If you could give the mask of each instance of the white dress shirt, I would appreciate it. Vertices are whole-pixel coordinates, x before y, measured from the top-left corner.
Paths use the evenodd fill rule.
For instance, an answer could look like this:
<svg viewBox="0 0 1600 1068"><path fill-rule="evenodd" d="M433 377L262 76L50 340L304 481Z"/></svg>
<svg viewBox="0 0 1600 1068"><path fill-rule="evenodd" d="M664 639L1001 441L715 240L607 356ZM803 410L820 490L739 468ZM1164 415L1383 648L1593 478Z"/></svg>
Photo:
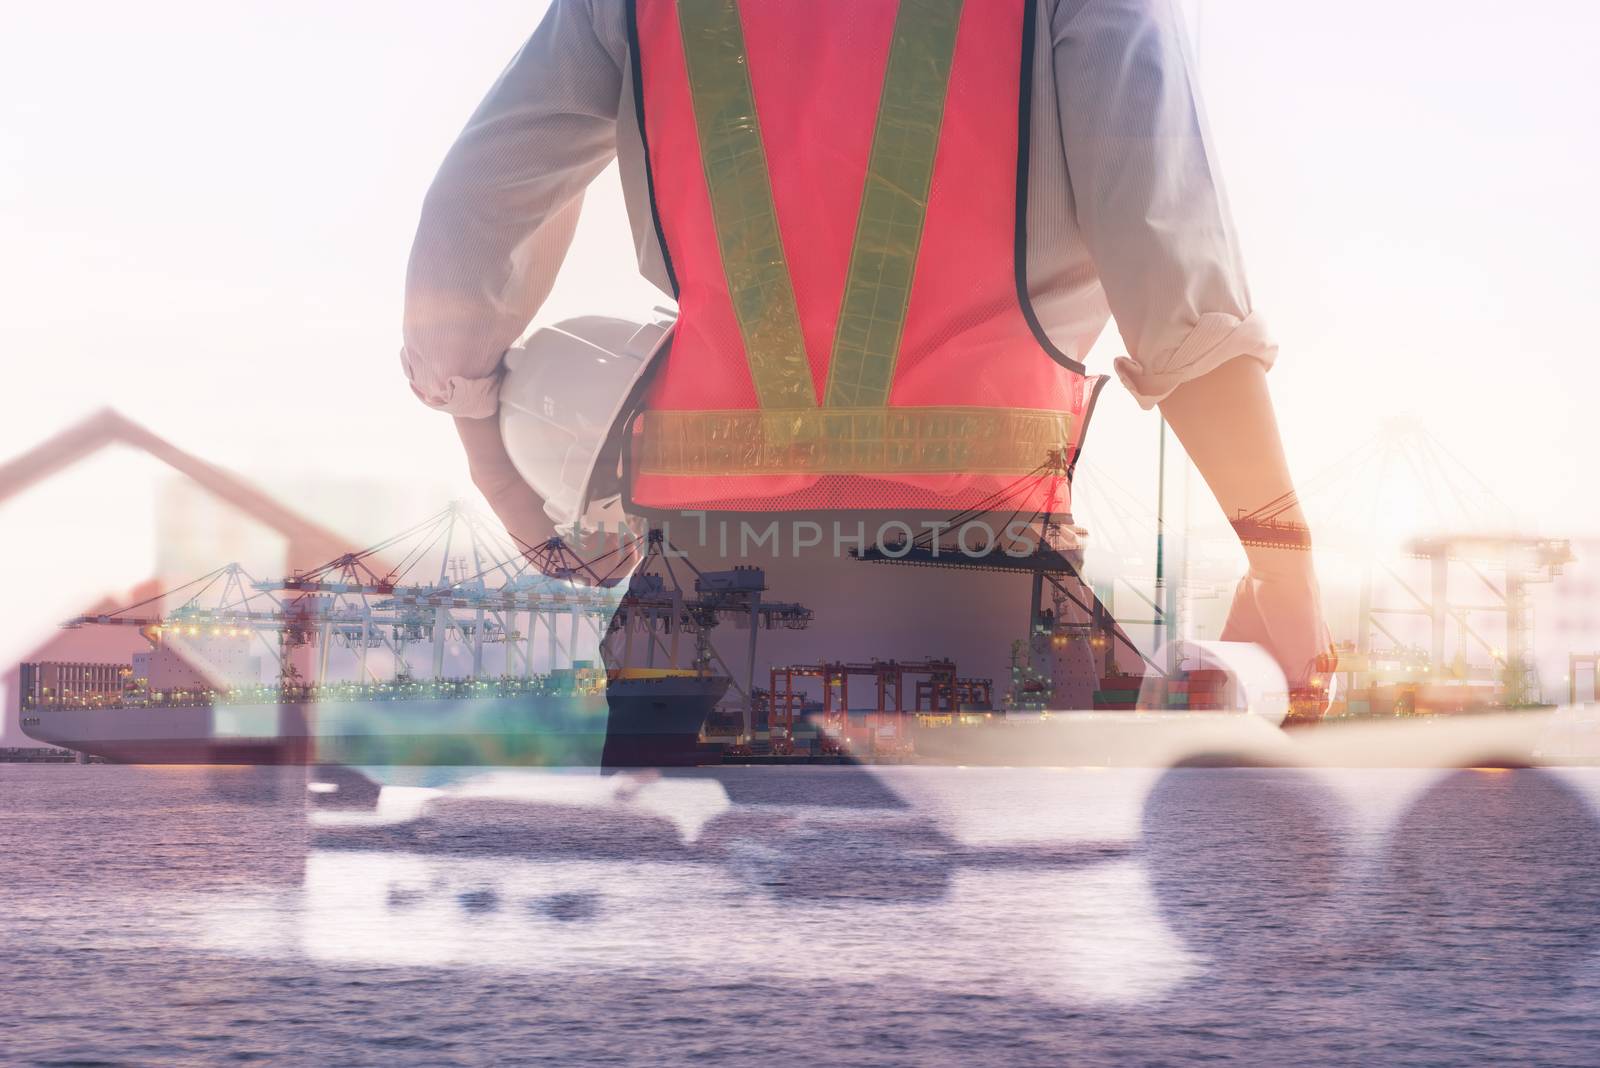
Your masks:
<svg viewBox="0 0 1600 1068"><path fill-rule="evenodd" d="M1277 349L1251 304L1240 255L1196 91L1196 80L1176 0L1039 0L1029 156L1027 283L1039 321L1059 349L1080 362L1113 315L1129 355L1114 362L1120 380L1147 409L1181 385L1240 355L1272 364ZM458 417L494 415L501 356L524 332L548 295L573 235L585 186L615 158L619 163L640 269L662 292L670 292L646 193L644 160L633 103L624 0L554 0L544 20L488 93L449 152L425 200L408 270L402 363L419 398ZM849 18L850 0L815 0L820 17Z"/></svg>

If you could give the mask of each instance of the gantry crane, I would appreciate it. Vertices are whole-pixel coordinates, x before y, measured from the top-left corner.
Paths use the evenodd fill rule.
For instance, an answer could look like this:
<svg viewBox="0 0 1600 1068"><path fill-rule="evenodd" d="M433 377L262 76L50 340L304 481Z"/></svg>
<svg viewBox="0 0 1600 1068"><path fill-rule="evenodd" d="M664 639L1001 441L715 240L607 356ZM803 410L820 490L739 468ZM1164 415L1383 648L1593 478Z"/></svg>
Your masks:
<svg viewBox="0 0 1600 1068"><path fill-rule="evenodd" d="M1286 518L1304 498L1335 502L1329 521L1318 529L1319 540L1336 551L1365 545L1355 640L1340 656L1350 690L1375 679L1377 664L1399 666L1435 677L1469 673L1462 647L1471 642L1485 653L1503 683L1506 704L1526 704L1539 699L1537 673L1532 661L1532 613L1528 585L1552 581L1573 558L1569 540L1492 532L1510 527L1512 513L1487 484L1422 427L1403 419L1391 421L1381 433L1302 485L1299 498L1292 492L1232 521L1233 528L1245 546L1304 551L1311 549L1311 530L1300 520ZM1386 510L1414 501L1429 508L1438 526L1463 532L1413 539L1398 554L1429 563L1429 589L1420 591L1367 543ZM1449 575L1456 568L1467 570L1490 598L1485 604L1451 600ZM1486 613L1505 616L1504 643L1487 638L1470 617ZM1395 617L1426 618L1429 625L1426 647L1395 625ZM1392 500L1391 474L1409 472L1414 479L1398 501ZM1378 602L1377 579L1404 595L1399 604ZM1454 669L1447 655L1448 629L1453 621L1460 637ZM1389 642L1385 649L1375 647L1375 634ZM1491 573L1501 572L1499 585Z"/></svg>
<svg viewBox="0 0 1600 1068"><path fill-rule="evenodd" d="M808 628L813 618L812 610L799 603L766 600L767 587L764 569L747 565L719 571L700 570L683 555L672 553L661 530L648 530L640 561L612 621L612 631L623 634L624 656L630 651L636 630L642 622L649 637L648 665L653 665L658 648L675 667L678 657L677 634L688 631L694 638L693 667L707 673L715 662L731 677L742 701L742 744L747 744L754 730L755 678L759 631L778 628L794 630ZM733 620L749 627L743 672L736 674L713 645L712 632L723 620ZM671 564L676 556L693 574L692 595L681 585ZM670 638L670 648L664 645L663 634Z"/></svg>
<svg viewBox="0 0 1600 1068"><path fill-rule="evenodd" d="M381 648L391 653L397 677L410 678L406 652L410 642L432 642L432 678L443 679L445 642L452 639L471 643L474 679L482 673L485 643L505 645L507 674L533 677L535 637L542 626L549 640L549 665L575 658L578 638L585 625L598 642L623 593L539 574L527 554L508 549L486 522L458 503L377 544L277 580L257 580L238 564L228 564L191 582L113 612L78 617L65 624L136 626L153 642L223 636L258 638L276 662L280 685L320 685L327 681L330 651L337 646L356 651L362 682L382 682L369 664L368 651ZM409 581L424 561L438 555L438 569L425 578ZM545 546L546 556L561 555L560 547ZM395 561L388 566L380 560L385 552Z"/></svg>
<svg viewBox="0 0 1600 1068"><path fill-rule="evenodd" d="M1533 624L1528 585L1553 581L1574 558L1569 540L1510 535L1463 535L1418 539L1409 546L1411 555L1430 562L1431 595L1424 605L1430 621L1430 666L1435 675L1444 671L1447 622L1453 619L1462 632L1484 647L1502 668L1506 704L1514 707L1536 703L1540 695L1536 665L1532 662ZM1450 603L1449 579L1452 562L1465 566L1496 601L1488 605L1464 605ZM1495 647L1472 627L1468 615L1475 610L1504 614L1506 640L1503 648ZM1503 569L1503 585L1498 588L1479 566L1480 562Z"/></svg>
<svg viewBox="0 0 1600 1068"><path fill-rule="evenodd" d="M945 658L919 661L875 660L864 663L828 662L772 668L768 693L768 723L774 755L788 755L794 751L794 721L804 696L793 688L796 678L815 678L822 683L821 713L825 754L838 753L845 737L849 707L849 682L852 677L867 677L875 687L875 705L868 715L868 725L875 730L887 725L893 734L891 748L903 748L902 726L905 715L924 713L951 714L966 710L992 709L992 679L958 677L956 663ZM913 706L906 706L905 680L913 677Z"/></svg>

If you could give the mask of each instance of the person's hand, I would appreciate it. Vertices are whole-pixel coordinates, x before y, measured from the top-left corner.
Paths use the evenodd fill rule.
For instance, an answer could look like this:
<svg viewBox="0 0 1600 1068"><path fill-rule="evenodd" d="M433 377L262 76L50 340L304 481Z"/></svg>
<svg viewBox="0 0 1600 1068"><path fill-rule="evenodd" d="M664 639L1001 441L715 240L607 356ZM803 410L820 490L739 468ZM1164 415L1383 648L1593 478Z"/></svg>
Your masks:
<svg viewBox="0 0 1600 1068"><path fill-rule="evenodd" d="M1331 637L1323 617L1320 590L1308 558L1290 565L1255 562L1238 587L1221 638L1225 641L1253 642L1271 654L1285 675L1294 708L1293 719L1316 718L1326 710L1330 676L1334 666Z"/></svg>
<svg viewBox="0 0 1600 1068"><path fill-rule="evenodd" d="M556 534L554 523L544 511L542 502L514 467L501 436L498 417L472 419L456 417L454 422L467 457L471 478L509 534L520 543L517 548L525 551L546 541Z"/></svg>

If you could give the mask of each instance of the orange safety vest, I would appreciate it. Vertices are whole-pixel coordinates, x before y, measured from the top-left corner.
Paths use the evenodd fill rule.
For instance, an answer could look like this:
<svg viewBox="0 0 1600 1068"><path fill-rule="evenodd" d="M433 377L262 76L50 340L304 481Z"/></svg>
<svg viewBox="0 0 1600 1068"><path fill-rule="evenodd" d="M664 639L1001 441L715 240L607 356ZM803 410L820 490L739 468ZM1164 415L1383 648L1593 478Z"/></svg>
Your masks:
<svg viewBox="0 0 1600 1068"><path fill-rule="evenodd" d="M980 505L1040 469L1052 452L1075 458L1100 385L1047 339L1029 304L1025 278L1027 141L1036 0L631 0L628 13L635 93L656 227L679 305L680 316L631 435L630 499L645 508L811 509L872 508L959 510ZM1057 511L1068 512L1070 464L1026 484L1027 499L1006 499L1006 507L1039 506L1053 493Z"/></svg>

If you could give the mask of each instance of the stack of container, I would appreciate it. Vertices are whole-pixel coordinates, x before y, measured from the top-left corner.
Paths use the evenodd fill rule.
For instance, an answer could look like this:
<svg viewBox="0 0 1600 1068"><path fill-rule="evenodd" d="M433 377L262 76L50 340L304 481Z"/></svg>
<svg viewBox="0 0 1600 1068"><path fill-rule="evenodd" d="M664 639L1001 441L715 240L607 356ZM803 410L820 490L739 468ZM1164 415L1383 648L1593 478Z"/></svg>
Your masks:
<svg viewBox="0 0 1600 1068"><path fill-rule="evenodd" d="M1098 711L1131 711L1137 709L1144 677L1139 675L1116 675L1102 677L1093 695L1093 708Z"/></svg>
<svg viewBox="0 0 1600 1068"><path fill-rule="evenodd" d="M1096 710L1115 711L1134 711L1142 707L1149 711L1227 711L1233 708L1230 674L1225 670L1208 668L1185 672L1172 679L1150 678L1137 675L1102 676L1094 693L1093 706ZM1145 691L1145 705L1140 705L1141 691Z"/></svg>
<svg viewBox="0 0 1600 1068"><path fill-rule="evenodd" d="M1232 706L1229 693L1230 678L1227 671L1220 669L1198 669L1185 673L1181 678L1167 681L1167 708L1174 710L1201 711L1229 711Z"/></svg>

